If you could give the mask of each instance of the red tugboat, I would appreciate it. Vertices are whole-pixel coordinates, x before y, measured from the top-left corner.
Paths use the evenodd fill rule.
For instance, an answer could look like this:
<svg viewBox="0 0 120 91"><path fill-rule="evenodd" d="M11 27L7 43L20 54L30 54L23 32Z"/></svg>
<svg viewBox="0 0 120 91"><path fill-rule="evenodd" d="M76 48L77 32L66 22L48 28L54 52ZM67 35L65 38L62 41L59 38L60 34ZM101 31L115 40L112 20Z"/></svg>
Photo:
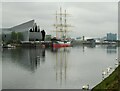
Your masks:
<svg viewBox="0 0 120 91"><path fill-rule="evenodd" d="M55 29L56 27L55 33L56 31L56 37L55 36L52 40L52 47L54 48L67 47L71 47L71 43L70 39L67 38L68 27L70 27L72 26L67 24L66 16L70 14L68 14L66 13L66 9L64 13L62 13L62 10L60 6L60 11L58 14L56 10L56 24L54 24ZM62 33L61 34L60 33L61 37L60 39L55 38L57 37L58 37L58 32ZM59 19L59 24L58 22Z"/></svg>

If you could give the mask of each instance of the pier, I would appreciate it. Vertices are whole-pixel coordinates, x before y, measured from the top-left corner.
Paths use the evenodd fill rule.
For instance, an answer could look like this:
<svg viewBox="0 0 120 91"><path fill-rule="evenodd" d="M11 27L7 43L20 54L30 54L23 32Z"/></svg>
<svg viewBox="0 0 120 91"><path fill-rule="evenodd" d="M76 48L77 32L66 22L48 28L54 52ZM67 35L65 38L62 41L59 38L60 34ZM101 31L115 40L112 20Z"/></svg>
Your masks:
<svg viewBox="0 0 120 91"><path fill-rule="evenodd" d="M44 48L48 48L52 47L52 41L25 41L21 42L17 44L17 43L3 44L3 48L7 48L7 45L9 45L17 47L27 47L25 48L30 47L35 47L33 48L37 47ZM71 45L73 46L84 45L113 45L120 46L120 41L112 42L105 42L101 43L103 42L98 43L94 41L89 40L91 41L79 41L73 40L75 41L71 41Z"/></svg>
<svg viewBox="0 0 120 91"><path fill-rule="evenodd" d="M52 42L50 41L31 41L27 42L21 42L21 47L51 47Z"/></svg>

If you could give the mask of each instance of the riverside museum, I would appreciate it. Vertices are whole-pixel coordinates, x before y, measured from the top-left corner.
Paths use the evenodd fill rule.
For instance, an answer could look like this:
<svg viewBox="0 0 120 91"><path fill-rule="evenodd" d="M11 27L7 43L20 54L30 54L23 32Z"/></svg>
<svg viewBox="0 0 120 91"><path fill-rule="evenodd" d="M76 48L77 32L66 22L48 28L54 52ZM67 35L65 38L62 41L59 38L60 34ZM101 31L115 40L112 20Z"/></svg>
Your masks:
<svg viewBox="0 0 120 91"><path fill-rule="evenodd" d="M38 27L34 20L31 20L29 21L16 26L9 28L2 28L2 40L5 41L9 41L11 38L11 33L13 32L17 32L15 33L20 32L21 33L23 37L22 40L23 42L36 41L40 41L42 37L41 32L39 26Z"/></svg>

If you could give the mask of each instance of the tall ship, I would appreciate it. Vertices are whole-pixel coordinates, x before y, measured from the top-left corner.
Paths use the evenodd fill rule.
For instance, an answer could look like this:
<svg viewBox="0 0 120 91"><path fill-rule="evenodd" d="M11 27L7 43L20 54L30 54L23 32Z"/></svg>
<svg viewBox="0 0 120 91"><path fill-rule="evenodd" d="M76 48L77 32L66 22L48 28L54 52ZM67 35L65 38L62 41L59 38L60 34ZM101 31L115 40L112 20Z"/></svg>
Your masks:
<svg viewBox="0 0 120 91"><path fill-rule="evenodd" d="M68 28L73 26L70 26L72 25L67 24L67 17L70 15L66 13L68 12L65 10L63 12L61 6L59 12L56 11L56 15L55 13L56 17L56 23L53 25L55 28L54 32L56 32L56 38L55 36L52 40L52 47L56 48L65 47L70 47L71 45L71 38L70 37L68 38L67 32L69 32Z"/></svg>

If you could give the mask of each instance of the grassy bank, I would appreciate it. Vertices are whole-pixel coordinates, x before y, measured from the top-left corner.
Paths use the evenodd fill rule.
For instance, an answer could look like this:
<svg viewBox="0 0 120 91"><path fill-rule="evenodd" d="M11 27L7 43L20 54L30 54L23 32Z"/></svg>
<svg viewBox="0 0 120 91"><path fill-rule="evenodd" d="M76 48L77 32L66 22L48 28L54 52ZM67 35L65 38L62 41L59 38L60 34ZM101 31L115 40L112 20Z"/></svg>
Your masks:
<svg viewBox="0 0 120 91"><path fill-rule="evenodd" d="M106 91L120 91L120 73L119 75L120 71L120 65L115 69L116 70L112 72L114 73L111 74L100 83L93 88L92 91L97 91L97 90L101 91L105 90Z"/></svg>

